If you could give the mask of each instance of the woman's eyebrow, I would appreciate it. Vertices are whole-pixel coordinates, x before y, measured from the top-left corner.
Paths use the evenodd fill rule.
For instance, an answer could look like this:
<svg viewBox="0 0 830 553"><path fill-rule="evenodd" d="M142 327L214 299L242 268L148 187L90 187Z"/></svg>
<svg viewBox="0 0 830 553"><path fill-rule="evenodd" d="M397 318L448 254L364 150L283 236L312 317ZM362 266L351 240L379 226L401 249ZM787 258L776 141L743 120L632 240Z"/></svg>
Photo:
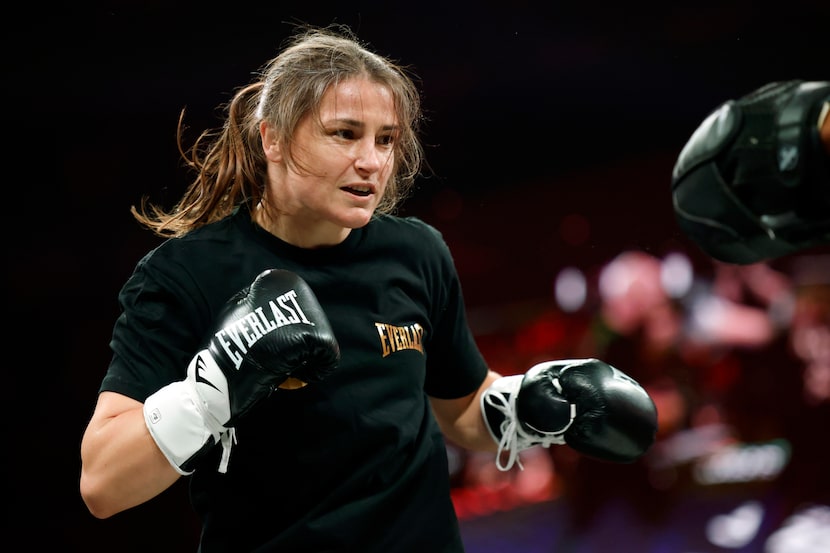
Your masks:
<svg viewBox="0 0 830 553"><path fill-rule="evenodd" d="M336 118L323 122L328 125L335 124L341 124L361 128L365 127L365 123L360 121L348 118ZM401 128L397 125L383 125L380 130L387 131L397 131Z"/></svg>

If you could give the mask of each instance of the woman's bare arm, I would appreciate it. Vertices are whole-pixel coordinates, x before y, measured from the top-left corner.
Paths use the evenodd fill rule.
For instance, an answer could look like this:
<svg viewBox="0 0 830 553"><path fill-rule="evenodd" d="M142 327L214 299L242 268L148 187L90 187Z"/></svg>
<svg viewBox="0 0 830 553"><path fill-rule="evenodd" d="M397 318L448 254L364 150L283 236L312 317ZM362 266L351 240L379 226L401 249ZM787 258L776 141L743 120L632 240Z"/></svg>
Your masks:
<svg viewBox="0 0 830 553"><path fill-rule="evenodd" d="M430 398L434 415L444 435L454 443L469 450L478 451L496 452L498 445L491 435L485 423L481 412L480 401L481 394L496 380L502 376L497 373L491 370L476 392L462 398L449 400Z"/></svg>
<svg viewBox="0 0 830 553"><path fill-rule="evenodd" d="M80 493L91 514L98 518L106 518L147 501L169 488L180 476L161 452L146 427L143 412L143 404L131 398L112 392L102 392L99 396L95 410L82 438L81 449L81 460Z"/></svg>

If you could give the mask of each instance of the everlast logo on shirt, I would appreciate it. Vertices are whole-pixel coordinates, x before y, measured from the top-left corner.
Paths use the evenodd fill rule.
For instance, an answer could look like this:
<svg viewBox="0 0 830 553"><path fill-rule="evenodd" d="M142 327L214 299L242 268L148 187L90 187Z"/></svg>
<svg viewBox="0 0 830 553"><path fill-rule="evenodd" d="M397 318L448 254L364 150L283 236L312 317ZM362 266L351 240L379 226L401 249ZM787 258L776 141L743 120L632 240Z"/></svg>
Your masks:
<svg viewBox="0 0 830 553"><path fill-rule="evenodd" d="M269 311L264 307L257 307L254 311L239 319L215 333L215 337L237 369L241 364L243 359L242 355L260 339L268 333L276 329L287 325L300 324L315 325L306 316L298 302L296 292L292 289L273 300L269 300L268 305Z"/></svg>
<svg viewBox="0 0 830 553"><path fill-rule="evenodd" d="M402 327L384 323L375 323L380 339L382 351L382 356L385 357L397 351L409 349L419 351L423 354L423 339L424 329L420 324L416 323Z"/></svg>

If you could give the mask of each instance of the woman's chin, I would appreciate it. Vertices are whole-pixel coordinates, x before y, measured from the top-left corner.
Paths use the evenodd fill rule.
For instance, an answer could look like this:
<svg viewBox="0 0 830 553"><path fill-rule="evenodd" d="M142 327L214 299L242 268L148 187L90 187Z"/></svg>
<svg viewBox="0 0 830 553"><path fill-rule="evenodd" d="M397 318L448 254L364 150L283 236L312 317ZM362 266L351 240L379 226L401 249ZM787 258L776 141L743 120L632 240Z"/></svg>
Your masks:
<svg viewBox="0 0 830 553"><path fill-rule="evenodd" d="M344 228L355 229L363 227L369 223L374 213L374 209L353 209L343 216L344 217L339 218L339 222Z"/></svg>

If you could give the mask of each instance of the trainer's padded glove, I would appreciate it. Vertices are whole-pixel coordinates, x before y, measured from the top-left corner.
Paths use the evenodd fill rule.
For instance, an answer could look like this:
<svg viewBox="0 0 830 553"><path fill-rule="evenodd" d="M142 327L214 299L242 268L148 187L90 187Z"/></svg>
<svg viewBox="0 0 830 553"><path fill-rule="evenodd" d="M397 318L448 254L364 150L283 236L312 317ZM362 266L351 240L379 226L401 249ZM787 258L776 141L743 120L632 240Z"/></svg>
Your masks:
<svg viewBox="0 0 830 553"><path fill-rule="evenodd" d="M501 471L509 470L514 463L523 468L518 456L520 451L539 445L565 444L582 453L595 458L629 464L644 454L654 442L657 429L657 411L652 399L637 382L616 368L594 358L548 361L535 365L523 375L506 376L495 381L481 396L481 409L486 424L495 442L499 444L496 464ZM508 461L502 462L506 451Z"/></svg>
<svg viewBox="0 0 830 553"><path fill-rule="evenodd" d="M143 408L147 428L163 453L181 475L191 474L200 458L219 441L224 449L219 471L225 473L232 444L235 439L234 424L257 403L290 376L305 382L321 381L336 368L340 357L339 346L327 318L311 288L296 274L283 270L267 270L256 277L252 284L236 294L228 301L219 317L217 328L204 347L191 359L185 380L169 384L148 397Z"/></svg>
<svg viewBox="0 0 830 553"><path fill-rule="evenodd" d="M830 101L830 81L793 81L769 83L736 101L728 100L710 114L695 131L680 153L672 174L672 196L676 219L681 230L706 253L717 260L738 264L747 264L775 258L830 242L830 159L820 139L819 117L825 104Z"/></svg>

